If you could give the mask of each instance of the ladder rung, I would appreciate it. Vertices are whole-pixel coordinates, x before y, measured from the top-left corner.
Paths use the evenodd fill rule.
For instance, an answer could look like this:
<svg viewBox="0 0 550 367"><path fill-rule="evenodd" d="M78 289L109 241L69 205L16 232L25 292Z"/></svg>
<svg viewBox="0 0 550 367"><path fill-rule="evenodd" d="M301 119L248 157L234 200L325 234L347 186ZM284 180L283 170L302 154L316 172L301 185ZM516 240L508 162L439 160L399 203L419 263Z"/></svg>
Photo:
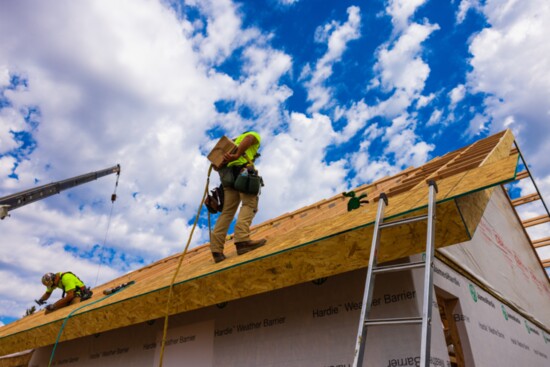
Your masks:
<svg viewBox="0 0 550 367"><path fill-rule="evenodd" d="M418 262L414 262L403 264L397 264L393 265L381 266L374 268L373 269L373 273L393 272L411 269L423 267L425 267L425 263L424 261L420 261Z"/></svg>
<svg viewBox="0 0 550 367"><path fill-rule="evenodd" d="M365 320L365 325L367 326L382 325L391 325L414 324L419 324L423 321L422 317L409 317L405 318L395 318L377 319Z"/></svg>
<svg viewBox="0 0 550 367"><path fill-rule="evenodd" d="M378 229L388 228L390 227L402 225L414 222L425 220L428 218L428 215L419 215L421 216L412 217L399 220L392 221L380 224Z"/></svg>

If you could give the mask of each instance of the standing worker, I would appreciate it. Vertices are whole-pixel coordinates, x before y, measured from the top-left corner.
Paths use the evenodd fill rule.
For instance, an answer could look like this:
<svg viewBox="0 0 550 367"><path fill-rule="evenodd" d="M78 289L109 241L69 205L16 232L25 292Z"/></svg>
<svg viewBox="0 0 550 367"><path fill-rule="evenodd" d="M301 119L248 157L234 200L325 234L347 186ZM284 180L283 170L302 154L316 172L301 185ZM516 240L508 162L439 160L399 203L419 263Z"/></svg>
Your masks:
<svg viewBox="0 0 550 367"><path fill-rule="evenodd" d="M70 272L60 273L46 273L42 278L42 283L47 289L40 299L35 301L39 305L45 304L47 299L51 296L51 294L56 288L60 288L63 292L62 298L57 301L53 304L46 306L45 311L46 314L68 305L78 303L84 300L91 298L92 292L77 276Z"/></svg>
<svg viewBox="0 0 550 367"><path fill-rule="evenodd" d="M242 204L235 227L234 238L237 254L241 255L260 247L266 243L266 239L254 240L250 240L250 226L257 211L259 198L258 194L251 194L237 191L232 184L226 184L222 178L224 194L224 202L223 209L216 223L211 238L211 249L213 258L216 263L223 261L225 257L223 253L226 236L230 225L241 202ZM252 163L257 155L260 145L261 138L257 132L249 131L242 134L235 139L237 150L233 153L225 153L223 161L227 162L226 170L230 170L233 177L237 177L242 171L249 168L253 169Z"/></svg>

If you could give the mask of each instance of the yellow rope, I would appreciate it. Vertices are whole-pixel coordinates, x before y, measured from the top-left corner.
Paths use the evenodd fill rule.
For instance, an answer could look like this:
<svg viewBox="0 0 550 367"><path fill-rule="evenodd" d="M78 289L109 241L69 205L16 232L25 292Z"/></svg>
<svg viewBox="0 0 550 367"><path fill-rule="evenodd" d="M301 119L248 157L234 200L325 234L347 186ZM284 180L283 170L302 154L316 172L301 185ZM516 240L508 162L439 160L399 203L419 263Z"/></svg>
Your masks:
<svg viewBox="0 0 550 367"><path fill-rule="evenodd" d="M208 194L209 180L212 169L212 166L209 167L206 184L202 199L199 206L198 210L189 238L185 247L182 253L177 267L170 284L168 298L166 306L166 311L164 321L164 326L161 346L159 363L159 367L162 367L163 363L163 358L168 327L168 322L170 305L173 291L173 286L189 246L200 215L201 209L207 194Z"/></svg>

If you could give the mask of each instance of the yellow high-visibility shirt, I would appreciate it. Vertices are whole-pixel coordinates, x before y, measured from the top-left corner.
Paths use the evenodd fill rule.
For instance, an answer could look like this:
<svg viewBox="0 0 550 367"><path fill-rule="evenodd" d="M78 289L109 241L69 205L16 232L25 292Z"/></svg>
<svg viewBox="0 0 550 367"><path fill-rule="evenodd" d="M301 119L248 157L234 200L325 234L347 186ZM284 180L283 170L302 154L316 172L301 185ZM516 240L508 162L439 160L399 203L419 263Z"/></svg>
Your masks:
<svg viewBox="0 0 550 367"><path fill-rule="evenodd" d="M242 134L235 139L235 143L238 147L247 135L251 135L255 137L257 141L257 143L251 145L245 152L246 156L252 161L256 155L259 149L261 140L260 136L257 132L249 131ZM227 167L235 166L239 166L246 165L248 162L245 157L242 156L237 159L228 163Z"/></svg>
<svg viewBox="0 0 550 367"><path fill-rule="evenodd" d="M67 272L68 273L58 273L61 278L57 286L50 288L48 287L46 291L48 293L52 293L55 288L59 288L65 292L70 292L68 291L75 290L77 286L80 288L84 287L84 284L78 277L71 273Z"/></svg>

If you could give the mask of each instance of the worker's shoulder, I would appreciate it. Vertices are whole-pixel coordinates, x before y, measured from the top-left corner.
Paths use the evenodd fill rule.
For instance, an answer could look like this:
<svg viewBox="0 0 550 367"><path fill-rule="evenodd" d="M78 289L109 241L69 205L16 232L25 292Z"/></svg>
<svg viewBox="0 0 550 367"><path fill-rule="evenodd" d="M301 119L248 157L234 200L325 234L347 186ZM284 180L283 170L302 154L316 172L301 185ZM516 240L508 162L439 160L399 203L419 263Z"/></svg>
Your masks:
<svg viewBox="0 0 550 367"><path fill-rule="evenodd" d="M247 136L247 135L251 135L256 138L259 144L261 141L261 137L259 133L255 131L246 131L241 135L243 138Z"/></svg>
<svg viewBox="0 0 550 367"><path fill-rule="evenodd" d="M79 280L79 278L72 272L68 271L66 272L60 273L63 280Z"/></svg>

